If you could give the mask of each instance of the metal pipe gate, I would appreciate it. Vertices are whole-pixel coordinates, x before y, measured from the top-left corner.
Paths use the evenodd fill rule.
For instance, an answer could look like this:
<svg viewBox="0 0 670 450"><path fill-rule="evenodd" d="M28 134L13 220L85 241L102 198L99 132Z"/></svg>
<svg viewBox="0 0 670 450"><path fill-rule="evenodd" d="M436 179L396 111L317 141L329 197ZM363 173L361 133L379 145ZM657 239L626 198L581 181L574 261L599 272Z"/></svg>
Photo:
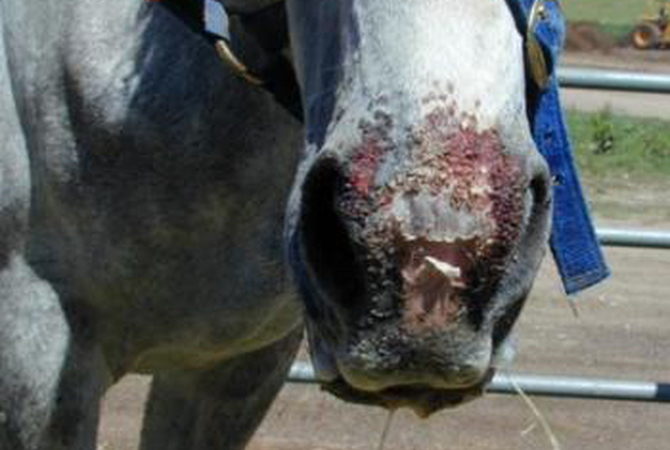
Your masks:
<svg viewBox="0 0 670 450"><path fill-rule="evenodd" d="M575 88L605 90L620 90L637 92L658 93L670 93L670 76L660 74L642 73L618 70L609 70L585 68L573 67L562 67L558 69L558 79L561 86Z"/></svg>
<svg viewBox="0 0 670 450"><path fill-rule="evenodd" d="M670 384L660 383L587 378L513 374L502 373L495 376L487 389L487 393L508 394L518 394L517 387L521 389L527 395L570 398L637 401L670 403ZM292 367L288 378L289 382L315 384L316 380L313 368L309 363L297 362Z"/></svg>
<svg viewBox="0 0 670 450"><path fill-rule="evenodd" d="M602 245L609 246L666 249L670 249L670 232L643 231L637 230L629 230L604 228L597 230L597 235Z"/></svg>

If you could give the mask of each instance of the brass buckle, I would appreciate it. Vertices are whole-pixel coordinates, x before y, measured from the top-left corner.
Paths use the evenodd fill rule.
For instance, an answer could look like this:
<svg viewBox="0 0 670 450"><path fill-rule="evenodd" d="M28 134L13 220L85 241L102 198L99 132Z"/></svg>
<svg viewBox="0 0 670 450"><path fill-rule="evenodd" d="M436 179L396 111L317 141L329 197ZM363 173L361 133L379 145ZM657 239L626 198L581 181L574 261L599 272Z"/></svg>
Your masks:
<svg viewBox="0 0 670 450"><path fill-rule="evenodd" d="M224 39L217 39L215 42L215 46L216 52L220 59L233 70L235 74L239 76L251 85L257 86L261 86L265 84L264 80L259 76L255 74L241 61L237 57L231 48L228 42Z"/></svg>
<svg viewBox="0 0 670 450"><path fill-rule="evenodd" d="M214 45L216 52L219 57L235 74L254 86L259 86L265 84L261 77L255 74L236 56L230 45L230 21L229 14L224 5L220 2L216 0L204 0L202 12L204 23L205 32L214 39Z"/></svg>
<svg viewBox="0 0 670 450"><path fill-rule="evenodd" d="M548 2L553 1L560 7L560 0L536 0L533 4L529 13L528 24L526 31L525 43L530 73L535 84L542 90L546 89L549 85L551 81L551 74L548 61L546 59L544 51L535 34L538 26L542 21L546 20L549 13L547 6Z"/></svg>

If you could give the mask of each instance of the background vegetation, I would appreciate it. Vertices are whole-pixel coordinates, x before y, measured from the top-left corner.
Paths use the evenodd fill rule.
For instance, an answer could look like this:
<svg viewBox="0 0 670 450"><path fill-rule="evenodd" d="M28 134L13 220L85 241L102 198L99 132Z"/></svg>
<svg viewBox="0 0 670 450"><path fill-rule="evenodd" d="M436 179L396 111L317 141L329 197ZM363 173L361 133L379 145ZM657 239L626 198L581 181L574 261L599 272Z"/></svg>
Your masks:
<svg viewBox="0 0 670 450"><path fill-rule="evenodd" d="M596 113L568 112L568 123L577 161L580 168L588 199L597 218L620 220L636 224L661 225L665 228L670 220L670 121L637 118L614 115L606 110Z"/></svg>
<svg viewBox="0 0 670 450"><path fill-rule="evenodd" d="M562 3L568 22L585 21L597 23L601 30L611 35L617 40L625 39L645 12L655 12L657 8L657 0L563 0Z"/></svg>
<svg viewBox="0 0 670 450"><path fill-rule="evenodd" d="M670 221L670 121L637 118L614 115L606 110L595 114L572 112L568 113L568 122L575 149L575 155L580 167L588 196L596 216L609 219L619 219L637 224L643 223L652 224L659 220L664 226ZM561 0L569 23L587 22L600 32L612 37L614 42L626 43L634 27L644 16L657 14L661 2L657 0Z"/></svg>
<svg viewBox="0 0 670 450"><path fill-rule="evenodd" d="M670 122L662 120L634 118L615 115L606 110L598 113L569 112L568 123L572 137L578 162L585 177L592 178L638 178L642 181L650 181L670 178Z"/></svg>

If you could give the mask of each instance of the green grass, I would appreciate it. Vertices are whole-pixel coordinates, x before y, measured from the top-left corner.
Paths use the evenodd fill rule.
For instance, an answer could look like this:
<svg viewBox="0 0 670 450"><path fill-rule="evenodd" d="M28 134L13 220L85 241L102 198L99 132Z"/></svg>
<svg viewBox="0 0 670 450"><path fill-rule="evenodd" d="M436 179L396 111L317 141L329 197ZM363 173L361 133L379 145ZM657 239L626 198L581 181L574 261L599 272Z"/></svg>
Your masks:
<svg viewBox="0 0 670 450"><path fill-rule="evenodd" d="M634 26L646 12L651 12L656 10L654 0L563 0L562 4L568 21L587 21L599 24L601 31L612 36L617 40L623 39L630 33Z"/></svg>
<svg viewBox="0 0 670 450"><path fill-rule="evenodd" d="M619 177L638 178L642 181L670 179L670 122L661 120L633 118L613 115L608 110L596 113L569 112L568 123L575 148L576 157L585 177L596 179Z"/></svg>
<svg viewBox="0 0 670 450"><path fill-rule="evenodd" d="M610 219L633 220L641 223L659 221L666 224L670 219L670 154L670 121L644 119L616 116L607 111L595 113L568 112L568 122L575 150L575 156L580 167L589 201L597 217Z"/></svg>
<svg viewBox="0 0 670 450"><path fill-rule="evenodd" d="M636 23L649 5L654 5L646 0L565 0L562 2L566 16L569 21L591 21L600 23L604 25L628 25Z"/></svg>

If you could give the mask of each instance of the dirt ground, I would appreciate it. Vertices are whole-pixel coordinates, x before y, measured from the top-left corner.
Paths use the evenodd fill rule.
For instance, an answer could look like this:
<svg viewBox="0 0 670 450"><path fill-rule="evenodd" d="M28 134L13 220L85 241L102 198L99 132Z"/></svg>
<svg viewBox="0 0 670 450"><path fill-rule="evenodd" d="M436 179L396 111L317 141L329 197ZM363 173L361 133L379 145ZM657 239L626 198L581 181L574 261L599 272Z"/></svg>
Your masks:
<svg viewBox="0 0 670 450"><path fill-rule="evenodd" d="M514 372L607 378L611 379L670 382L670 251L610 248L605 251L615 274L609 282L574 299L580 315L575 316L561 290L553 265L547 260L518 327L518 357L510 370ZM388 450L527 450L553 449L539 420L519 397L490 394L468 405L438 414L428 420L420 420L405 411L396 414L386 446ZM314 386L289 384L285 387L249 446L249 450L375 450L387 415L384 411L345 404L321 392ZM632 402L595 401L535 398L534 402L546 419L562 450L667 450L670 446L670 405ZM129 376L109 392L104 404L99 444L100 450L133 450L137 448L142 408L148 382L147 377ZM618 203L618 214L607 213L598 218L599 225L670 230L670 202L665 190L637 186L629 191L620 189L595 194L616 203L616 199L635 198L632 218L619 213L630 207L623 202ZM670 52L642 52L616 48L601 52L568 52L564 63L668 72L670 66Z"/></svg>
<svg viewBox="0 0 670 450"><path fill-rule="evenodd" d="M565 51L561 62L565 65L572 65L616 69L625 69L646 72L654 72L667 73L670 68L670 49L641 51L633 48L627 41L617 42L611 37L599 31L594 24L586 22L569 24L565 44Z"/></svg>
<svg viewBox="0 0 670 450"><path fill-rule="evenodd" d="M561 64L565 65L591 67L607 69L617 69L668 74L670 67L670 49L662 50L658 50L642 51L626 47L616 48L605 51L566 51L562 56Z"/></svg>

